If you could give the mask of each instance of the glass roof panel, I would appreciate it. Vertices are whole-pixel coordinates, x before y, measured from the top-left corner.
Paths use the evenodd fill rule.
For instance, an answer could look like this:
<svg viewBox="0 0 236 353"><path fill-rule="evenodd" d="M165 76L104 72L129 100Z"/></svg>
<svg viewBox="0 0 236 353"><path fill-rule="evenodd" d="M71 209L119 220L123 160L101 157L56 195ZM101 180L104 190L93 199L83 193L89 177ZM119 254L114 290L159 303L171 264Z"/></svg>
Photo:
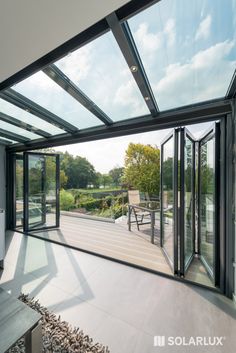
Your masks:
<svg viewBox="0 0 236 353"><path fill-rule="evenodd" d="M163 110L208 100L225 96L227 89L236 66L236 23L235 19L236 5L235 0L197 0L193 1L185 0L163 0L132 18L128 21L158 104L160 109Z"/></svg>
<svg viewBox="0 0 236 353"><path fill-rule="evenodd" d="M80 129L86 128L94 126L103 125L101 121L66 92L57 84L45 74L41 71L22 81L14 86L13 89L50 111L66 121L70 123Z"/></svg>
<svg viewBox="0 0 236 353"><path fill-rule="evenodd" d="M65 131L56 127L53 125L47 122L28 112L0 98L0 112L4 113L17 119L23 121L21 122L29 124L36 128L40 129L49 133L53 135L64 133L65 133Z"/></svg>
<svg viewBox="0 0 236 353"><path fill-rule="evenodd" d="M28 138L34 140L32 139L37 139L41 137L31 132L15 126L6 122L0 120L0 128L13 133L20 135L20 136Z"/></svg>
<svg viewBox="0 0 236 353"><path fill-rule="evenodd" d="M18 143L16 141L2 137L3 136L0 136L0 140L2 140L8 142L10 143L8 144L13 143ZM0 144L1 146L1 141Z"/></svg>
<svg viewBox="0 0 236 353"><path fill-rule="evenodd" d="M109 32L91 42L55 63L68 77L114 121L122 120L147 114L149 114L149 111L124 58L111 32Z"/></svg>

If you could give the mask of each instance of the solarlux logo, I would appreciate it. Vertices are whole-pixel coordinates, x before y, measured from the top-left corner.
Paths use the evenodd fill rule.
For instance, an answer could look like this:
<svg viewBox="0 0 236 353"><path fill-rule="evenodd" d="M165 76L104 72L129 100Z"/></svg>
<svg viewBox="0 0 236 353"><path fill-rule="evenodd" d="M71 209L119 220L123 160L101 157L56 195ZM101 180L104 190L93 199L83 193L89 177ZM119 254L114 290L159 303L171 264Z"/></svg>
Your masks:
<svg viewBox="0 0 236 353"><path fill-rule="evenodd" d="M225 337L220 337L216 336L210 337L200 336L192 337L194 336L189 337L179 336L174 337L172 336L167 337L165 336L154 336L154 346L157 347L163 347L167 345L170 346L223 346L223 342L225 341Z"/></svg>

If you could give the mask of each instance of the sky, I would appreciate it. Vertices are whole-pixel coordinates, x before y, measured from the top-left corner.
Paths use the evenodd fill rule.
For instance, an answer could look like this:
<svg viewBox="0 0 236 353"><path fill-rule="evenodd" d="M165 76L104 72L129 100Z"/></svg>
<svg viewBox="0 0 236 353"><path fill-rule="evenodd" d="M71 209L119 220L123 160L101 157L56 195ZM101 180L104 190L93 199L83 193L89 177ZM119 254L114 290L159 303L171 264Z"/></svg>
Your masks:
<svg viewBox="0 0 236 353"><path fill-rule="evenodd" d="M221 97L225 95L236 66L236 0L163 0L128 20L128 22L158 105L161 111L198 102ZM138 116L149 114L146 104L112 34L108 32L81 48L69 54L55 63L68 77L114 121L118 121ZM44 73L41 71L11 87L28 98L80 129L96 126L103 124L92 113L80 104ZM0 110L26 123L54 134L64 133L61 129L51 125L37 117L0 99ZM114 143L122 151L126 149L128 141L125 136L122 141L109 144L109 140L106 141L107 150L113 150ZM91 154L86 146L80 145L66 148L73 153L78 150L83 154ZM94 144L99 152L99 158L103 164L102 151L98 148L104 142L95 142ZM39 136L31 132L24 131L25 136L34 139ZM153 144L157 144L162 133L158 133L151 140ZM20 128L11 126L15 133L23 134ZM3 128L8 128L7 123L1 123ZM133 137L137 141L146 137ZM147 137L145 141L151 138Z"/></svg>
<svg viewBox="0 0 236 353"><path fill-rule="evenodd" d="M67 151L72 154L81 156L87 158L94 166L96 171L103 173L107 173L114 167L118 166L120 167L124 165L125 152L130 142L137 143L148 144L159 147L167 134L173 129L166 129L164 130L154 131L132 135L101 140L70 145L68 146L63 146L55 148L55 150L63 152ZM209 123L204 123L195 125L191 125L187 127L189 131L193 134L196 139L203 135L206 130L214 123L211 122Z"/></svg>

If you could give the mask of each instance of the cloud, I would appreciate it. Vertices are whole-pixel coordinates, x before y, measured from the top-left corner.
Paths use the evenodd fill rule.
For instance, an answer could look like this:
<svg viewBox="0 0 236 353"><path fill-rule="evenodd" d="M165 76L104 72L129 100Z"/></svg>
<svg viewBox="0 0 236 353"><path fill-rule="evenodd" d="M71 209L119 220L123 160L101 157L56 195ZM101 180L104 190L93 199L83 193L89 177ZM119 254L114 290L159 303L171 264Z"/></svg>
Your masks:
<svg viewBox="0 0 236 353"><path fill-rule="evenodd" d="M209 15L206 17L201 21L196 33L195 38L196 41L200 39L207 39L209 37L210 33L212 20L211 15Z"/></svg>
<svg viewBox="0 0 236 353"><path fill-rule="evenodd" d="M175 26L175 20L171 18L171 19L168 20L165 26L164 30L165 36L166 34L167 44L168 46L172 46L175 42L176 35Z"/></svg>
<svg viewBox="0 0 236 353"><path fill-rule="evenodd" d="M176 36L175 25L175 21L173 18L169 18L171 19L168 19L163 29L154 33L150 32L149 29L149 24L145 22L141 23L138 28L134 35L138 48L142 47L141 48L141 51L148 54L155 54L155 52L166 44L166 42L168 46L174 45Z"/></svg>
<svg viewBox="0 0 236 353"><path fill-rule="evenodd" d="M138 47L141 46L144 51L147 52L151 52L155 51L162 46L162 43L163 39L161 33L162 32L154 33L149 32L148 23L141 23L138 28L134 35L138 45Z"/></svg>
<svg viewBox="0 0 236 353"><path fill-rule="evenodd" d="M92 67L91 52L91 46L87 45L74 52L73 53L57 62L56 65L72 80L76 82L78 82L87 78L87 76L90 71Z"/></svg>
<svg viewBox="0 0 236 353"><path fill-rule="evenodd" d="M234 45L234 41L224 41L226 42L218 43L203 51L201 51L196 54L186 63L182 64L178 62L167 66L163 78L157 83L153 87L159 105L161 110L167 109L171 107L181 106L219 97L223 96L225 94L231 78L236 64L236 61L229 61L227 57Z"/></svg>

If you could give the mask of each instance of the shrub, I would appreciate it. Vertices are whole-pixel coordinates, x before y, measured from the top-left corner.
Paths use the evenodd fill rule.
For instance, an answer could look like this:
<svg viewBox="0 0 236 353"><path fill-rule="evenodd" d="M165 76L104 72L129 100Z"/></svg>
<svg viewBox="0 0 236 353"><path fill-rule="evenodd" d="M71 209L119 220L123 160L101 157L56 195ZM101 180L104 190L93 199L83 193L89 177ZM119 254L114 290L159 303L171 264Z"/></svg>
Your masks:
<svg viewBox="0 0 236 353"><path fill-rule="evenodd" d="M62 189L60 192L60 209L63 210L68 211L74 208L75 206L74 202L74 198L72 194L71 193L66 191Z"/></svg>

